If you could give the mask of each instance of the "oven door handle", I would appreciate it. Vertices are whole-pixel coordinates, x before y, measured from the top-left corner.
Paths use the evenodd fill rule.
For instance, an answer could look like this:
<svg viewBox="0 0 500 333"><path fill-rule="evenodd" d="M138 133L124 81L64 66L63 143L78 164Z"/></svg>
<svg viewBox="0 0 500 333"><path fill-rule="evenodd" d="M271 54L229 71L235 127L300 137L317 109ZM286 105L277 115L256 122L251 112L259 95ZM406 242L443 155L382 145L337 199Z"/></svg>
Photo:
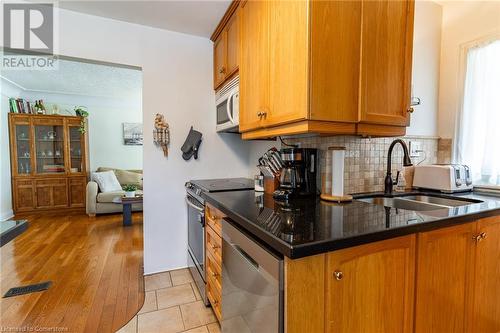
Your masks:
<svg viewBox="0 0 500 333"><path fill-rule="evenodd" d="M203 213L204 216L204 209L197 206L191 202L188 198L189 197L185 197L185 202L186 200L187 205L202 213Z"/></svg>

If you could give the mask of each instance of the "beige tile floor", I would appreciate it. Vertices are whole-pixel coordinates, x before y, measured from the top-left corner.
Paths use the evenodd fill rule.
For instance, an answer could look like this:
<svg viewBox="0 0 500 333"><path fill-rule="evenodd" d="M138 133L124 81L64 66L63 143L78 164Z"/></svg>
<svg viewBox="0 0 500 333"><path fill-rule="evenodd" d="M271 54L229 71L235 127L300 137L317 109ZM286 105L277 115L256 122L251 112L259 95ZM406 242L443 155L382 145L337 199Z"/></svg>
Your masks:
<svg viewBox="0 0 500 333"><path fill-rule="evenodd" d="M204 305L190 273L187 269L182 269L145 276L145 288L146 292L144 305L135 317L117 332L122 333L175 333L179 332L192 333L220 333L220 328L218 323L211 308Z"/></svg>

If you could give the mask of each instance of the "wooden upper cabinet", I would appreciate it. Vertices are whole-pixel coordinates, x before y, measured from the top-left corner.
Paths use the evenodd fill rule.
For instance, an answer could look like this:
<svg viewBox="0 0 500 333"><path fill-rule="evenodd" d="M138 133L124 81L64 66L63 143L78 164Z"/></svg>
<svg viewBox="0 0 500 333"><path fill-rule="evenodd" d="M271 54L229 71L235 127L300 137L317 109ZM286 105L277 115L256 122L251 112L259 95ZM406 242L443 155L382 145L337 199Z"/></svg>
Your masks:
<svg viewBox="0 0 500 333"><path fill-rule="evenodd" d="M214 43L214 89L216 90L220 88L224 82L233 77L239 68L239 56L240 42L238 2L237 0L231 4L226 13L217 27L211 38Z"/></svg>
<svg viewBox="0 0 500 333"><path fill-rule="evenodd" d="M500 293L500 216L496 216L479 220L477 221L477 236L481 237L477 243L475 264L474 295L474 302L470 327L469 332L500 332L500 303L499 299Z"/></svg>
<svg viewBox="0 0 500 333"><path fill-rule="evenodd" d="M476 223L468 223L460 225L436 230L419 234L417 241L418 254L416 286L415 333L436 332L470 332L475 331L471 326L470 330L466 328L467 320L466 313L470 313L472 291L471 286L474 276L474 255L476 245L474 239Z"/></svg>
<svg viewBox="0 0 500 333"><path fill-rule="evenodd" d="M362 37L361 104L361 122L385 125L394 125L405 126L409 125L409 113L411 93L411 77L413 32L414 0L406 0L404 1L363 1L362 22Z"/></svg>
<svg viewBox="0 0 500 333"><path fill-rule="evenodd" d="M269 66L269 79L270 109L264 120L264 126L273 126L298 120L306 119L308 115L308 100L307 95L308 87L308 37L307 33L308 21L308 1L269 1L269 10L270 20L268 37L270 45L268 58Z"/></svg>
<svg viewBox="0 0 500 333"><path fill-rule="evenodd" d="M270 71L269 52L269 32L270 18L269 14L270 4L268 1L245 1L240 8L240 34L241 38L240 69L240 131L246 131L262 127L266 118L270 112L269 87L270 83L269 69Z"/></svg>
<svg viewBox="0 0 500 333"><path fill-rule="evenodd" d="M413 307L415 256L415 235L406 236L331 252L327 255L326 282L326 323L325 332L344 332L348 333L355 332L413 332Z"/></svg>
<svg viewBox="0 0 500 333"><path fill-rule="evenodd" d="M340 121L353 122L358 121L358 98L359 92L361 17L362 1L311 1L311 14L314 20L311 26L311 43L315 46L311 48L311 77L315 78L311 82L311 106L310 113L312 119L329 121L335 119Z"/></svg>
<svg viewBox="0 0 500 333"><path fill-rule="evenodd" d="M227 68L226 61L226 32L222 32L214 43L214 86L217 87L225 80Z"/></svg>
<svg viewBox="0 0 500 333"><path fill-rule="evenodd" d="M408 112L410 100L414 0L392 1L327 1L315 0L293 1L268 1L248 0L241 3L240 110L240 130L244 139L249 139L314 132L324 134L355 134L381 136L404 136L409 120ZM266 108L262 108L262 101L249 101L256 95L269 95ZM260 59L248 59L248 57L260 57ZM260 113L260 121L254 117Z"/></svg>
<svg viewBox="0 0 500 333"><path fill-rule="evenodd" d="M226 46L227 50L226 54L227 71L227 75L230 76L238 70L239 66L239 50L240 46L239 37L239 24L240 26L239 17L239 11L237 10L232 16L226 27L226 34L227 44Z"/></svg>

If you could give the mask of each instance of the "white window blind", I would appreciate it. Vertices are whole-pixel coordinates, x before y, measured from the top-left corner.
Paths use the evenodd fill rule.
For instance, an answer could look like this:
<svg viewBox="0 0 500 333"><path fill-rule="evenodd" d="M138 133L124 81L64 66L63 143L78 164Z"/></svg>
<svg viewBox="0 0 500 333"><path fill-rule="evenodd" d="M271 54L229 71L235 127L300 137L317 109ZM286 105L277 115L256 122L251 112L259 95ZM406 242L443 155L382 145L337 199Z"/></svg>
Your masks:
<svg viewBox="0 0 500 333"><path fill-rule="evenodd" d="M457 126L455 136L454 158L456 162L470 165L472 173L474 185L487 185L500 186L500 39L485 44L471 48L467 51L465 77L462 108L459 113L457 120Z"/></svg>

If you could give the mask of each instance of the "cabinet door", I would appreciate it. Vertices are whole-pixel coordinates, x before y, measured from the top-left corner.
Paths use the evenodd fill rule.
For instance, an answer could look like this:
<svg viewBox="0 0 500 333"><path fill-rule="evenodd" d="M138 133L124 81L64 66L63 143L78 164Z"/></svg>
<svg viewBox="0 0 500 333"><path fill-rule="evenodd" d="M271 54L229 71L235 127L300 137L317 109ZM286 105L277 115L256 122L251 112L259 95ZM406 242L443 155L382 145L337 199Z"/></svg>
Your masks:
<svg viewBox="0 0 500 333"><path fill-rule="evenodd" d="M476 245L473 239L476 228L474 222L447 228L445 228L419 234L417 240L418 257L416 287L416 303L415 332L466 332L466 313L470 312L472 291L471 286L474 275L474 257Z"/></svg>
<svg viewBox="0 0 500 333"><path fill-rule="evenodd" d="M67 131L68 139L67 137L68 149L67 153L69 164L68 169L71 174L84 174L86 171L86 157L86 146L85 135L80 132L80 124L68 123L67 127Z"/></svg>
<svg viewBox="0 0 500 333"><path fill-rule="evenodd" d="M36 157L35 161L37 174L62 174L66 173L65 150L65 133L63 120L59 118L50 119L44 118L34 118L34 153Z"/></svg>
<svg viewBox="0 0 500 333"><path fill-rule="evenodd" d="M29 211L35 208L34 192L33 180L15 180L14 183L13 190L14 204L15 212Z"/></svg>
<svg viewBox="0 0 500 333"><path fill-rule="evenodd" d="M27 176L32 174L32 168L33 164L32 159L32 155L31 132L28 119L28 122L19 121L12 125L11 135L15 136L10 140L14 146L11 150L12 171L14 175L19 176Z"/></svg>
<svg viewBox="0 0 500 333"><path fill-rule="evenodd" d="M240 9L241 31L240 80L240 131L247 131L259 128L262 126L263 113L269 114L269 33L269 1L247 1L242 4Z"/></svg>
<svg viewBox="0 0 500 333"><path fill-rule="evenodd" d="M388 125L409 126L409 115L408 111L410 100L412 53L414 0L392 1L362 1L362 55L361 96L361 122Z"/></svg>
<svg viewBox="0 0 500 333"><path fill-rule="evenodd" d="M475 273L474 300L474 306L470 329L470 332L500 332L500 216L481 219L477 223L477 233L482 235L483 238L477 243Z"/></svg>
<svg viewBox="0 0 500 333"><path fill-rule="evenodd" d="M269 61L270 69L270 112L264 119L264 126L274 126L279 124L307 118L308 110L308 11L309 2L305 1L269 1L270 25L270 57Z"/></svg>
<svg viewBox="0 0 500 333"><path fill-rule="evenodd" d="M332 252L328 254L327 263L326 290L326 332L390 332L399 333L412 331L414 280L415 256L415 235L411 235Z"/></svg>
<svg viewBox="0 0 500 333"><path fill-rule="evenodd" d="M84 207L86 198L86 177L72 177L68 179L68 183L69 207Z"/></svg>
<svg viewBox="0 0 500 333"><path fill-rule="evenodd" d="M227 42L227 76L231 76L235 72L238 70L239 56L239 12L237 9L233 14L230 20L227 24L226 30Z"/></svg>
<svg viewBox="0 0 500 333"><path fill-rule="evenodd" d="M36 188L35 190L36 204L36 208L60 208L67 207L68 203L68 197L66 179L47 179L43 180L36 180L35 183Z"/></svg>
<svg viewBox="0 0 500 333"><path fill-rule="evenodd" d="M226 77L227 70L226 61L226 56L227 44L226 33L224 30L215 41L214 44L214 89L218 88L221 83L223 82Z"/></svg>

